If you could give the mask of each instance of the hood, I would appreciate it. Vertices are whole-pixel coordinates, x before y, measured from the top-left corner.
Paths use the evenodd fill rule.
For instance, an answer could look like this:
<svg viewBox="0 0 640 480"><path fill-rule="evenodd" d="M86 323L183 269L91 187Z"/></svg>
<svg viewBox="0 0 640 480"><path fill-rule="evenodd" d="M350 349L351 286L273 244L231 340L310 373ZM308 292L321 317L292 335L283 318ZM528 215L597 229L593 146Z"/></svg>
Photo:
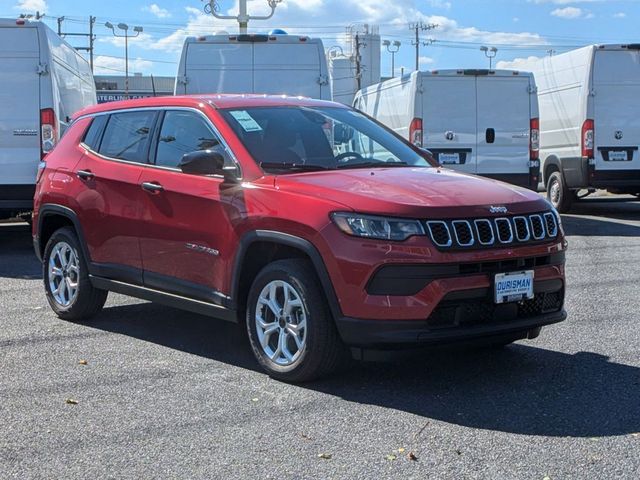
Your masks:
<svg viewBox="0 0 640 480"><path fill-rule="evenodd" d="M407 168L394 167L388 168L336 170L284 175L277 176L275 183L278 189L332 200L352 210L365 213L415 217L446 218L488 216L490 206L507 207L507 214L519 214L546 211L550 208L548 203L538 194L529 190L501 182L440 168Z"/></svg>

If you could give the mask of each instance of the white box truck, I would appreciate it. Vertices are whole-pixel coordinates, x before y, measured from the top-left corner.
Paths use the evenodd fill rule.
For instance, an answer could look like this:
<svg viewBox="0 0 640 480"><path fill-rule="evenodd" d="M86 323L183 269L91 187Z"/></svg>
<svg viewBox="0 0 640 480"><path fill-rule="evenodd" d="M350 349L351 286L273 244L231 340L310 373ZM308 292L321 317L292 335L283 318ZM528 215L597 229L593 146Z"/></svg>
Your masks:
<svg viewBox="0 0 640 480"><path fill-rule="evenodd" d="M88 63L69 45L63 41L49 28L41 22L32 22L22 19L0 19L0 136L0 218L8 218L31 210L39 161L54 147L74 113L83 108L96 103L95 85Z"/></svg>
<svg viewBox="0 0 640 480"><path fill-rule="evenodd" d="M528 72L500 70L442 70L438 71L421 71L383 82L359 91L354 100L354 106L389 127L416 145L429 149L441 165L460 171L492 178L533 189L538 187L539 179L538 141L538 108L534 77Z"/></svg>
<svg viewBox="0 0 640 480"><path fill-rule="evenodd" d="M518 65L534 72L538 86L541 125L540 146L543 178L549 200L561 211L567 211L581 189L606 189L614 193L626 193L640 195L640 64L640 44L626 45L594 45Z"/></svg>
<svg viewBox="0 0 640 480"><path fill-rule="evenodd" d="M185 39L176 79L175 94L230 93L284 94L294 96L302 96L328 100L332 99L327 63L322 40L304 36L279 34L239 34L235 35L223 34Z"/></svg>

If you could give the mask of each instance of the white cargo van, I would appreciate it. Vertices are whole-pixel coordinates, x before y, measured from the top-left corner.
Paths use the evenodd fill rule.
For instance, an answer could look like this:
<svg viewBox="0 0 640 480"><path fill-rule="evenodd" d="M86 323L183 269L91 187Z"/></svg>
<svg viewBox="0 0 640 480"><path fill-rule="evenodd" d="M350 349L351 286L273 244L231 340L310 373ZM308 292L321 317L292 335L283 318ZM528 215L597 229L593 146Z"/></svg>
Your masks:
<svg viewBox="0 0 640 480"><path fill-rule="evenodd" d="M465 172L484 176L535 189L539 181L538 138L538 108L534 78L530 73L502 70L442 70L416 72L369 87L358 92L354 101L355 107L378 120L415 144L429 149L441 165Z"/></svg>
<svg viewBox="0 0 640 480"><path fill-rule="evenodd" d="M523 64L525 68L534 72L538 86L541 125L540 142L543 177L549 199L560 211L567 211L577 196L578 190L602 188L613 192L640 195L640 64L640 44L627 45L594 45Z"/></svg>
<svg viewBox="0 0 640 480"><path fill-rule="evenodd" d="M326 58L322 41L303 36L280 34L243 34L231 35L226 34L192 38L187 38L183 46L175 87L175 94L230 93L249 93L282 94L331 100L331 92Z"/></svg>
<svg viewBox="0 0 640 480"><path fill-rule="evenodd" d="M80 109L96 103L95 85L88 63L69 45L64 42L49 28L41 22L31 22L21 19L0 19L0 219L31 211L38 165L44 155L54 147L73 114Z"/></svg>

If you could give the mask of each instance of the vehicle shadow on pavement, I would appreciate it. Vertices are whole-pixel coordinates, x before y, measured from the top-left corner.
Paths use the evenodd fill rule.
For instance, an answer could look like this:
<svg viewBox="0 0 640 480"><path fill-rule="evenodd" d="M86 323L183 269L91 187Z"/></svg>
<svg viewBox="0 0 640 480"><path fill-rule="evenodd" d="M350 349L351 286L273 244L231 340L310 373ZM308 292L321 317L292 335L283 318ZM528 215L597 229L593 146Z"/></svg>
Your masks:
<svg viewBox="0 0 640 480"><path fill-rule="evenodd" d="M616 436L640 432L640 368L611 362L605 356L588 352L569 354L518 344L496 351L481 350L440 352L420 355L408 362L394 363L359 364L343 375L306 387L340 397L348 401L375 405L411 413L423 417L425 422L416 425L416 432L431 419L469 427L528 435L582 437Z"/></svg>
<svg viewBox="0 0 640 480"><path fill-rule="evenodd" d="M25 224L0 224L0 277L20 279L38 279L42 278L42 265L37 259L34 253L30 227Z"/></svg>
<svg viewBox="0 0 640 480"><path fill-rule="evenodd" d="M424 419L416 423L416 432L429 420L438 420L468 427L530 435L582 437L614 436L640 432L640 368L612 362L605 356L588 352L569 354L522 344L515 344L500 350L440 350L415 353L405 360L385 363L349 362L342 372L326 379L296 386L340 397L347 401L384 407L418 415ZM86 326L125 335L239 367L260 372L241 327L230 323L149 303L107 308Z"/></svg>
<svg viewBox="0 0 640 480"><path fill-rule="evenodd" d="M622 202L609 199L593 199L575 203L570 214L562 215L564 229L566 234L570 236L607 236L640 237L640 202Z"/></svg>
<svg viewBox="0 0 640 480"><path fill-rule="evenodd" d="M249 348L248 340L241 326L237 324L176 309L153 303L144 302L129 305L105 307L102 312L84 325L97 329L125 335L138 339L243 368L260 371Z"/></svg>

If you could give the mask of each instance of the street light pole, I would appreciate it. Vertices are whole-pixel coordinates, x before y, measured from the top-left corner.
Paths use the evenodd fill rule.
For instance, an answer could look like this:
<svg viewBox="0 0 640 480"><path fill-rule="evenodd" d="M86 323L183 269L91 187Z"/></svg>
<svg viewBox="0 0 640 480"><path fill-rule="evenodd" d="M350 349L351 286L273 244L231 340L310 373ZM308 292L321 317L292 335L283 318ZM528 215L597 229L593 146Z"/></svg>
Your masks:
<svg viewBox="0 0 640 480"><path fill-rule="evenodd" d="M497 54L498 49L495 47L480 46L480 50L484 52L485 56L489 59L489 70L493 69L492 68L492 61L493 59Z"/></svg>
<svg viewBox="0 0 640 480"><path fill-rule="evenodd" d="M248 24L250 20L267 20L273 16L278 4L283 0L267 0L267 3L271 10L271 12L267 15L259 16L249 15L247 9L247 0L239 0L239 13L237 16L229 15L222 15L218 13L220 9L219 0L204 0L206 3L204 12L212 15L216 18L226 20L236 20L239 25L239 31L242 35L247 33Z"/></svg>
<svg viewBox="0 0 640 480"><path fill-rule="evenodd" d="M110 29L115 37L125 39L125 99L129 99L129 80L128 57L128 39L130 36L133 38L137 37L143 30L143 27L139 26L134 26L133 29L136 35L128 35L129 26L124 23L118 23L117 28L124 31L124 35L118 34L116 32L114 25L109 22L105 22L105 26Z"/></svg>
<svg viewBox="0 0 640 480"><path fill-rule="evenodd" d="M391 65L391 74L392 72L391 78L395 78L395 54L398 52L402 42L396 40L392 42L388 40L384 40L383 43L389 53L391 53L392 58Z"/></svg>

